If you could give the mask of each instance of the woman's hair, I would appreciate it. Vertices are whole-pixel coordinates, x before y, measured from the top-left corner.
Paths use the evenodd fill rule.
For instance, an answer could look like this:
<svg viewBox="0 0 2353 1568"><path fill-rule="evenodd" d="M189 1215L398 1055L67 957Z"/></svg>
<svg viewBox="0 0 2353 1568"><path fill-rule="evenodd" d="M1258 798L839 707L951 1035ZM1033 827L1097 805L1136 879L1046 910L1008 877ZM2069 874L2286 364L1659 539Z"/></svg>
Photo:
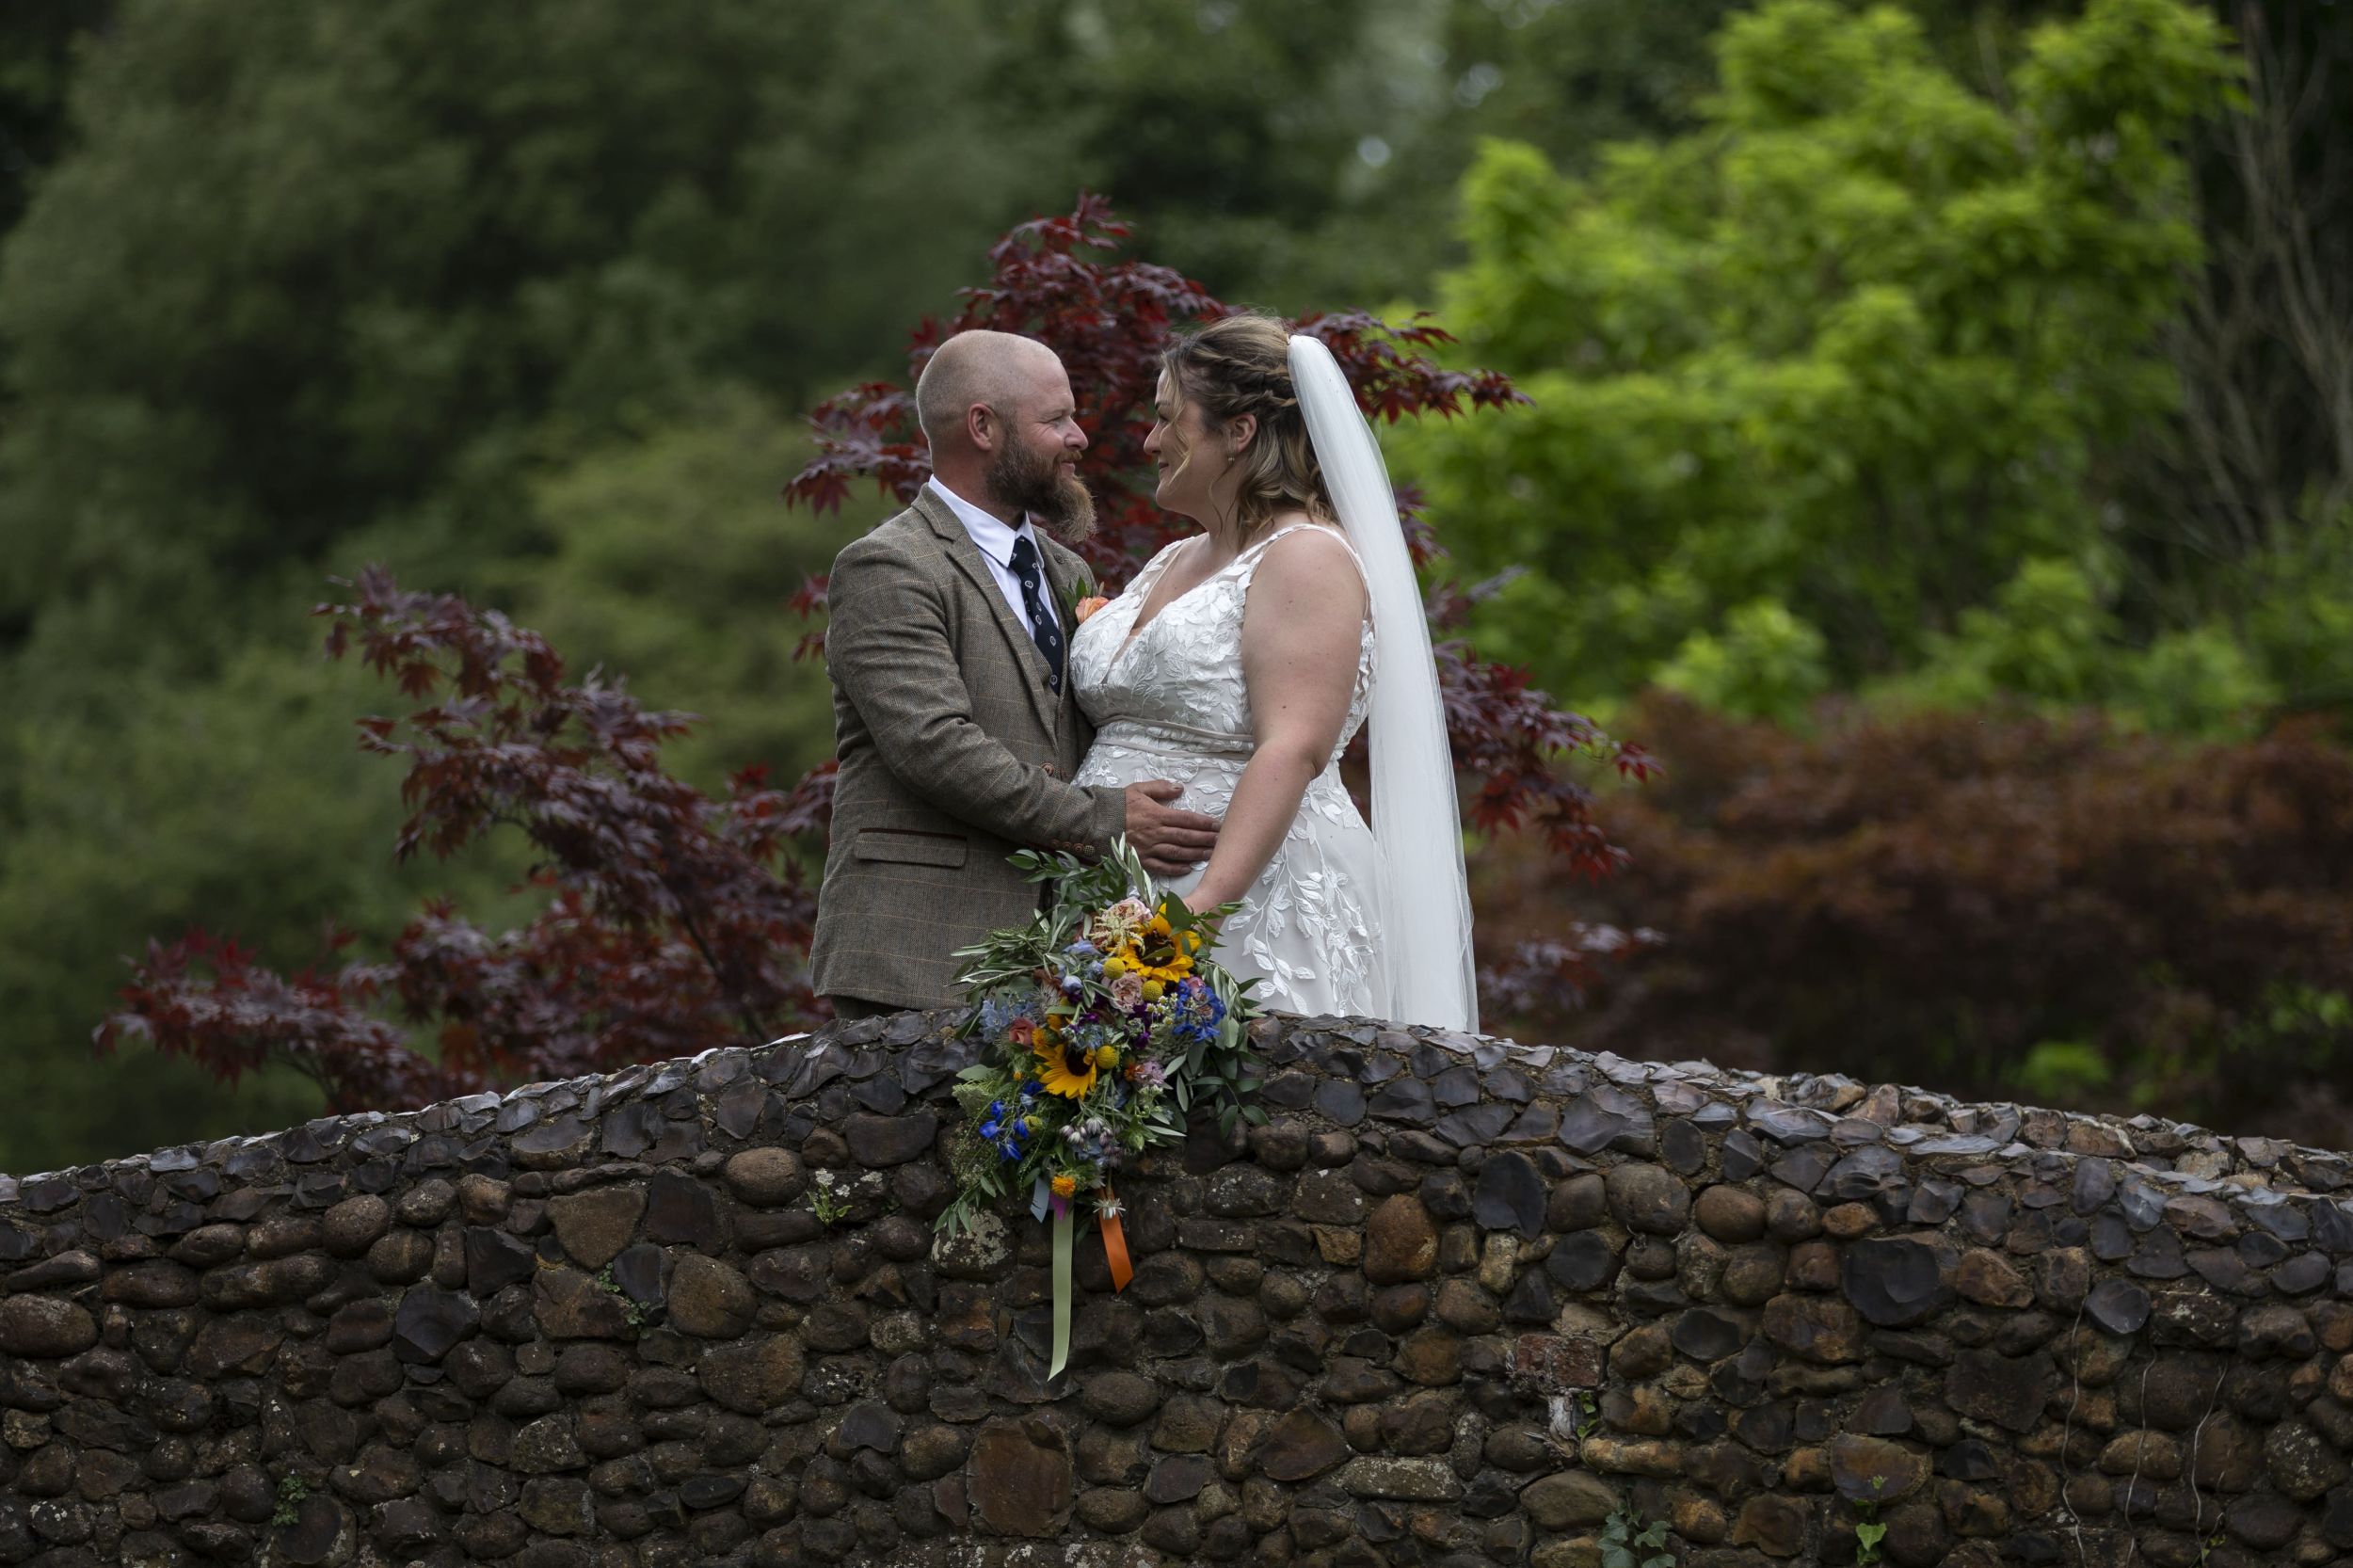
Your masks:
<svg viewBox="0 0 2353 1568"><path fill-rule="evenodd" d="M1163 353L1162 360L1181 406L1198 406L1205 425L1213 432L1245 413L1257 417L1257 435L1240 459L1241 482L1238 496L1238 526L1245 541L1273 516L1301 509L1329 523L1335 517L1296 393L1289 360L1289 329L1285 322L1266 314L1248 312L1221 318L1178 338Z"/></svg>

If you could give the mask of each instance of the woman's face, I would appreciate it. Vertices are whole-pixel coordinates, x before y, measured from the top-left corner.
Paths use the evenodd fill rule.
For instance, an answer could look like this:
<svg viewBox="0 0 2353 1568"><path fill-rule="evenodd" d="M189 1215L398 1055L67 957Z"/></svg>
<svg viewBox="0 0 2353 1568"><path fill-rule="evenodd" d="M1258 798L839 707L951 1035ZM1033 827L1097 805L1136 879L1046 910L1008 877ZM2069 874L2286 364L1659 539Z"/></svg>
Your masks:
<svg viewBox="0 0 2353 1568"><path fill-rule="evenodd" d="M1171 375L1163 370L1156 391L1156 422L1144 443L1144 451L1155 462L1158 477L1154 500L1162 509L1201 521L1215 514L1210 489L1225 467L1219 443L1207 428L1198 405L1182 399Z"/></svg>

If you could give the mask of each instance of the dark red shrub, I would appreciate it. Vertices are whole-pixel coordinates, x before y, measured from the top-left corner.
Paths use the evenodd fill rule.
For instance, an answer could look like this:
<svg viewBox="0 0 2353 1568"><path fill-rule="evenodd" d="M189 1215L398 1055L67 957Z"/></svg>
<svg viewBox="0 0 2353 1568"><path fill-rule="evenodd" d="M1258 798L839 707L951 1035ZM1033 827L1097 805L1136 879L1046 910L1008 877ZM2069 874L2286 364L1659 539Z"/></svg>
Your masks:
<svg viewBox="0 0 2353 1568"><path fill-rule="evenodd" d="M2007 1097L2053 1096L2073 1069L2079 1101L2206 1119L2237 1131L2265 1128L2342 1146L2353 1139L2343 1086L2353 1079L2353 757L2314 729L2290 728L2251 744L2194 746L2118 733L2090 716L2069 722L1971 714L1876 721L1850 713L1806 739L1654 697L1634 717L1668 766L1659 785L1607 798L1596 816L1631 859L1606 888L1568 888L1503 849L1481 865L1481 944L1497 954L1577 918L1660 930L1664 942L1603 980L1583 1017L1529 1004L1515 1021L1588 1047L1784 1069L1822 1070Z"/></svg>

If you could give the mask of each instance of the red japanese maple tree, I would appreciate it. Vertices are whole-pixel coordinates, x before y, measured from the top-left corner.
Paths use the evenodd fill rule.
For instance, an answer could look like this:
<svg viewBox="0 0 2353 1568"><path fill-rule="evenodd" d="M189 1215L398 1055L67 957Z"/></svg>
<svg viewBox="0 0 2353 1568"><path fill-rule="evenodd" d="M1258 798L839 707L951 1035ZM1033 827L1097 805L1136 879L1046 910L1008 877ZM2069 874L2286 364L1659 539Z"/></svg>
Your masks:
<svg viewBox="0 0 2353 1568"><path fill-rule="evenodd" d="M502 1082L565 1077L766 1037L822 1015L804 972L816 905L792 850L823 832L830 802L832 765L818 768L790 792L768 788L761 769L742 771L715 801L663 769L661 747L694 726L688 714L648 711L616 681L568 682L562 659L536 633L455 597L403 590L381 570L360 575L350 602L321 604L331 656L353 653L423 705L404 718L362 721L362 748L408 761L396 854L451 856L497 827L521 831L537 854L532 879L550 895L539 915L519 929L493 935L437 901L400 934L388 959L279 975L233 943L201 932L152 948L95 1039L102 1049L141 1039L228 1080L274 1061L317 1080L334 1110L406 1107ZM389 1005L410 1026L432 1026L438 1050L429 1059L377 1011Z"/></svg>
<svg viewBox="0 0 2353 1568"><path fill-rule="evenodd" d="M421 705L404 718L363 721L361 746L408 762L397 854L450 856L500 826L526 837L548 901L535 920L504 934L483 931L443 902L426 905L381 961L324 964L289 975L265 968L234 943L200 931L152 948L95 1039L102 1049L141 1039L227 1080L277 1061L316 1080L335 1110L411 1106L496 1083L561 1077L768 1037L824 1016L804 972L816 907L797 854L824 836L833 783L829 762L786 792L749 769L714 800L665 772L660 750L696 721L643 708L618 681L568 682L563 662L540 636L456 597L404 590L384 571L360 574L348 600L322 605L332 656L358 655ZM1171 520L1151 507L1143 453L1160 350L1171 328L1229 309L1167 267L1113 259L1130 234L1099 200L1082 196L1074 213L1020 225L992 248L993 276L947 324L926 319L912 335L908 384L945 337L976 326L1030 333L1058 350L1079 392L1099 521L1087 552L1105 579L1123 578L1170 536ZM1480 827L1528 830L1583 875L1606 875L1622 856L1591 817L1589 793L1558 764L1578 751L1641 777L1651 761L1528 686L1524 673L1478 659L1458 638L1436 646L1455 760L1471 785L1465 809ZM1446 369L1429 352L1449 339L1423 317L1394 325L1354 312L1315 315L1302 325L1330 345L1371 418L1456 414L1520 400L1501 374ZM787 488L787 499L829 511L866 480L908 499L930 472L906 388L875 382L830 399L812 415L820 454ZM1575 992L1588 957L1609 948L1571 936L1521 947L1486 978L1497 994ZM1443 553L1409 491L1403 520L1420 565ZM1458 626L1467 595L1442 583L1431 598L1434 623ZM809 616L823 611L824 585L813 579L794 600Z"/></svg>

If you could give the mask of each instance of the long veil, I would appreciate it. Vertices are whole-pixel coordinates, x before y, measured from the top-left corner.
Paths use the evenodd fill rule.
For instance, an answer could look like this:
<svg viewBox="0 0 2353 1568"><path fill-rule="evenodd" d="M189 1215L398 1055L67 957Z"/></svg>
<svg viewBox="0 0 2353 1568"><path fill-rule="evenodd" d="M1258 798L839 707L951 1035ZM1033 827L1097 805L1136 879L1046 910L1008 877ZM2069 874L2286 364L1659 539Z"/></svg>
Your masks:
<svg viewBox="0 0 2353 1568"><path fill-rule="evenodd" d="M1289 341L1289 365L1308 432L1336 512L1367 573L1375 645L1369 713L1373 834L1386 864L1384 909L1391 1019L1476 1032L1478 1009L1470 914L1452 760L1424 607L1381 451L1340 368L1327 347L1316 338L1294 334Z"/></svg>

